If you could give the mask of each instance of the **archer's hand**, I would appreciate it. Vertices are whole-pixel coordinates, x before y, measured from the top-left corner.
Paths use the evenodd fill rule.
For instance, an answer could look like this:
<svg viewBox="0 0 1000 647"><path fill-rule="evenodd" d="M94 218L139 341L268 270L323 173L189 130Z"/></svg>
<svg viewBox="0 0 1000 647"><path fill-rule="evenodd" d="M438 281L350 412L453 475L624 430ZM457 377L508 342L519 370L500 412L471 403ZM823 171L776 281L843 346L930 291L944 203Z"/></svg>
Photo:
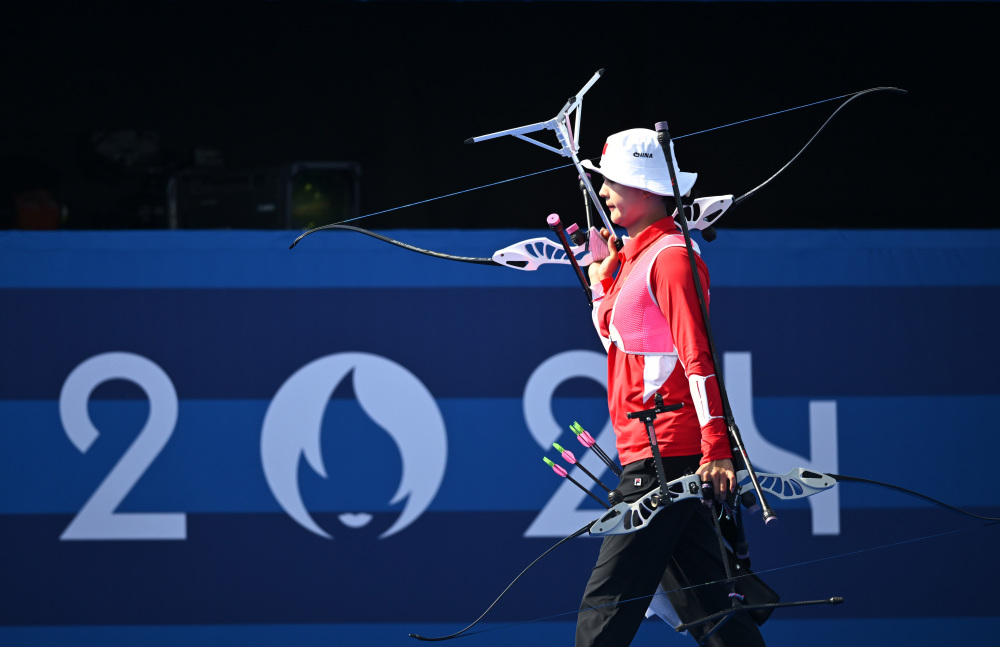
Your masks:
<svg viewBox="0 0 1000 647"><path fill-rule="evenodd" d="M735 489L737 484L734 468L731 459L721 459L707 462L701 465L696 472L703 482L711 482L716 500L722 502L728 497L730 491Z"/></svg>
<svg viewBox="0 0 1000 647"><path fill-rule="evenodd" d="M600 232L601 236L605 239L609 250L609 255L603 261L593 263L588 266L588 273L591 284L598 282L607 278L612 278L617 270L620 263L618 257L618 251L614 244L617 239L613 234L609 235L608 229L602 228Z"/></svg>

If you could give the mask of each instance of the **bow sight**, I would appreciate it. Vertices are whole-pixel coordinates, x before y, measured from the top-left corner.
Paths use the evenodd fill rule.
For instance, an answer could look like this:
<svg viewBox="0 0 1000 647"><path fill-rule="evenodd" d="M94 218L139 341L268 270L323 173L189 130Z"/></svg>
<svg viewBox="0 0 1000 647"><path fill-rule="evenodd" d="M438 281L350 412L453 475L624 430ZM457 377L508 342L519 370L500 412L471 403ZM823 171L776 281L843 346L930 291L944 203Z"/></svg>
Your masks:
<svg viewBox="0 0 1000 647"><path fill-rule="evenodd" d="M507 135L511 135L545 149L571 159L579 175L581 186L596 208L604 227L610 232L615 231L592 184L588 175L582 166L578 154L582 115L582 102L584 94L600 79L604 72L603 68L596 72L577 94L569 98L565 104L552 119L467 139L464 143L471 144ZM525 135L541 130L553 130L561 146L557 148ZM587 212L587 229L593 228L588 207ZM622 244L619 238L616 246L620 249ZM571 125L571 116L576 126Z"/></svg>

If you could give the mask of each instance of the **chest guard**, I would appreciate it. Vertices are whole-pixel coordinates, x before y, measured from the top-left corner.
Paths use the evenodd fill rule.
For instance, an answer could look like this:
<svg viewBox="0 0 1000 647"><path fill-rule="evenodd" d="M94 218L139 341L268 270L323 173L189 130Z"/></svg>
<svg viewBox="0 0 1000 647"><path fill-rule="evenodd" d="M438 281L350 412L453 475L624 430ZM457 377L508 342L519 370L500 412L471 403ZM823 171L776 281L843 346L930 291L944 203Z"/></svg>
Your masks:
<svg viewBox="0 0 1000 647"><path fill-rule="evenodd" d="M623 352L635 355L676 355L669 323L661 311L651 289L650 277L653 264L660 253L669 247L685 247L684 237L680 233L663 236L645 251L626 277L613 306L609 324L610 340ZM692 241L694 251L700 254L697 245Z"/></svg>

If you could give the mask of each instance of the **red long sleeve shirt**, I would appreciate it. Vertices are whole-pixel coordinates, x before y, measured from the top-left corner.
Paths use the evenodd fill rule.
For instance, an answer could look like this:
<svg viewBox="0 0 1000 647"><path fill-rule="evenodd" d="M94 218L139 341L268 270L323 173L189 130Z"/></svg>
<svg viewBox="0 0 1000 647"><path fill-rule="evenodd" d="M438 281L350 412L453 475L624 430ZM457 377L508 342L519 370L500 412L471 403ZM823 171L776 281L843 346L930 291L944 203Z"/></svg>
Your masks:
<svg viewBox="0 0 1000 647"><path fill-rule="evenodd" d="M701 463L732 457L723 419L720 395L687 252L684 247L668 247L657 256L650 271L649 286L662 314L666 318L672 336L676 361L663 384L656 390L667 404L683 402L684 408L657 416L654 425L659 449L663 456L702 455ZM677 233L673 219L663 219L653 224L627 243L619 253L621 265L616 277L594 286L596 315L595 324L608 349L608 390L609 410L616 434L619 458L623 466L652 456L644 424L640 421L627 418L625 413L652 408L653 396L643 401L645 366L650 357L625 352L609 341L612 311L625 280L643 253L662 236ZM710 417L702 428L695 408L688 379L691 375L706 377L705 389ZM700 257L696 255L696 263L708 299L709 278L707 269ZM654 361L674 361L668 356Z"/></svg>

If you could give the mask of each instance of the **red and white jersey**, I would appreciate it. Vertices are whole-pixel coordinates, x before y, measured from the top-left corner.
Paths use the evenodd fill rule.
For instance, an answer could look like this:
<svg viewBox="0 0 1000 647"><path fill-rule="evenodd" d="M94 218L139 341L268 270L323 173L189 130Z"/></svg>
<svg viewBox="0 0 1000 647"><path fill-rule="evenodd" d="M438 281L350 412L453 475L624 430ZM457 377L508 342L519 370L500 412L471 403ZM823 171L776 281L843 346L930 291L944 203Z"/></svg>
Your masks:
<svg viewBox="0 0 1000 647"><path fill-rule="evenodd" d="M662 219L628 241L619 253L621 265L616 277L592 286L595 325L609 354L608 371L609 410L616 433L619 458L623 466L652 456L644 424L626 417L627 413L653 407L653 395L660 393L667 404L684 403L681 409L658 416L654 424L661 454L665 456L702 455L702 462L732 457L723 419L720 395L686 249L681 235L672 219ZM696 255L698 271L708 298L709 277L705 263Z"/></svg>

